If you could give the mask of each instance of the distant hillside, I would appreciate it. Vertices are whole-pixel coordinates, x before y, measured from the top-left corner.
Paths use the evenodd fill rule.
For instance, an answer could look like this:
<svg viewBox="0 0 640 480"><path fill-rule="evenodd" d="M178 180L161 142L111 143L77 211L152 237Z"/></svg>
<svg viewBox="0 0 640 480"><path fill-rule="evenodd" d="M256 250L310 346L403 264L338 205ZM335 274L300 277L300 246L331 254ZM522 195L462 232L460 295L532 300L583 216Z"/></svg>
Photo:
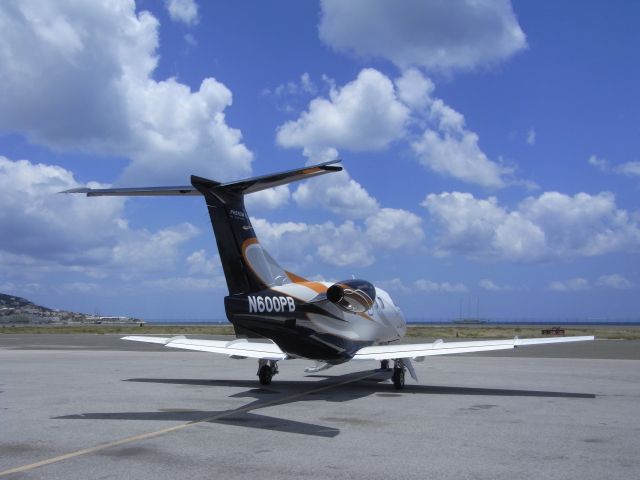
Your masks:
<svg viewBox="0 0 640 480"><path fill-rule="evenodd" d="M24 298L0 293L0 324L24 323L120 323L139 322L138 320L128 317L105 317L61 310L55 310L45 307L37 305L30 301Z"/></svg>
<svg viewBox="0 0 640 480"><path fill-rule="evenodd" d="M11 309L18 309L31 308L49 312L53 310L40 306L39 306L28 300L21 297L14 296L0 293L0 308Z"/></svg>

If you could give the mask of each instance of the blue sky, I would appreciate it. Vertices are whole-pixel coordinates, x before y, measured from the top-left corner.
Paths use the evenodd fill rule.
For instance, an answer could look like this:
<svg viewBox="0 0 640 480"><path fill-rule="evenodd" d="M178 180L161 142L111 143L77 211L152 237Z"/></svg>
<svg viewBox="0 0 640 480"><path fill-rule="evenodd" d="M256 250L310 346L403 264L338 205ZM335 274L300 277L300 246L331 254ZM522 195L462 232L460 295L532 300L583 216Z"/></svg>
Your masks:
<svg viewBox="0 0 640 480"><path fill-rule="evenodd" d="M261 241L282 264L304 276L332 281L359 276L387 289L410 318L452 318L479 298L482 317L638 318L640 227L640 68L637 59L639 5L635 2L502 2L280 1L212 2L178 1L52 2L11 0L0 3L0 292L24 296L44 305L72 310L165 319L223 318L226 289L203 199L92 199L55 193L78 185L121 185L187 184L190 173L226 181L290 168L339 156L347 171L254 196L246 202Z"/></svg>

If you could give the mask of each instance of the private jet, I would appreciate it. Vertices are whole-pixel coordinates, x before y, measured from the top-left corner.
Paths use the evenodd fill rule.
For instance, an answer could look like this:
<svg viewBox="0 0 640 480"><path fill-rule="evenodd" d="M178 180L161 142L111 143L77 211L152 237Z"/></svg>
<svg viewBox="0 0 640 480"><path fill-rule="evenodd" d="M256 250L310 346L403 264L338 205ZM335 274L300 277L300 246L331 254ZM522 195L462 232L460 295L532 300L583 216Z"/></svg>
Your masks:
<svg viewBox="0 0 640 480"><path fill-rule="evenodd" d="M391 378L396 389L405 387L405 370L418 382L413 361L420 362L429 356L511 349L521 346L594 340L593 336L447 342L440 340L430 343L400 343L408 326L400 309L387 292L362 279L348 279L334 283L309 280L285 269L267 252L258 239L245 208L244 196L274 187L342 170L339 159L298 169L226 183L222 183L193 175L189 186L90 189L76 188L61 193L83 193L90 197L107 196L203 196L209 213L229 293L224 299L225 312L236 333L236 338L230 341L188 338L184 337L126 336L122 340L154 343L173 348L223 354L235 359L253 358L258 360L258 378L262 385L270 384L274 375L278 373L278 361L299 358L316 362L304 371L317 372L351 360L376 360L383 370L392 370Z"/></svg>

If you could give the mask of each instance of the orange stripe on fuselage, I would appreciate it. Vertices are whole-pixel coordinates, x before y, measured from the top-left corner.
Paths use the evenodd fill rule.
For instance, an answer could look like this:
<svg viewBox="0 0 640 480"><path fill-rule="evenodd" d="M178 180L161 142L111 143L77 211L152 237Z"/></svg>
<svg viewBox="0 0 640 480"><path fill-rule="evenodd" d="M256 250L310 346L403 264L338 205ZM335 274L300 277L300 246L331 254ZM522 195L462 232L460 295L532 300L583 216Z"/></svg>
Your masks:
<svg viewBox="0 0 640 480"><path fill-rule="evenodd" d="M319 294L326 293L327 289L328 288L319 282L310 281L291 272L285 270L285 272L292 282L299 284L311 289Z"/></svg>

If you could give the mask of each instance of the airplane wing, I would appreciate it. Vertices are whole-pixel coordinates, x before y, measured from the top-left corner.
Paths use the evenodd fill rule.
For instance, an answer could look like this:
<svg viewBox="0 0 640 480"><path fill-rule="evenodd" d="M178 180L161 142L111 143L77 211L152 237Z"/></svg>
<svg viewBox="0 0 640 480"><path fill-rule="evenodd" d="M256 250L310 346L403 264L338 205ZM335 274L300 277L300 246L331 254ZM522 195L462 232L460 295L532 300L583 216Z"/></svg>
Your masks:
<svg viewBox="0 0 640 480"><path fill-rule="evenodd" d="M370 359L377 360L382 360L411 358L421 362L426 356L443 355L511 349L521 346L544 344L562 343L594 340L595 336L574 336L572 337L546 338L535 338L521 339L517 338L506 340L489 340L458 342L444 342L440 340L430 343L383 345L365 347L357 351L353 359L358 360Z"/></svg>
<svg viewBox="0 0 640 480"><path fill-rule="evenodd" d="M183 336L166 337L146 336L124 336L121 340L137 341L141 342L161 344L167 347L223 354L237 358L254 358L272 360L283 360L287 358L287 354L282 351L274 342L251 342L245 339L235 339L230 341L218 340L194 339L189 339Z"/></svg>

